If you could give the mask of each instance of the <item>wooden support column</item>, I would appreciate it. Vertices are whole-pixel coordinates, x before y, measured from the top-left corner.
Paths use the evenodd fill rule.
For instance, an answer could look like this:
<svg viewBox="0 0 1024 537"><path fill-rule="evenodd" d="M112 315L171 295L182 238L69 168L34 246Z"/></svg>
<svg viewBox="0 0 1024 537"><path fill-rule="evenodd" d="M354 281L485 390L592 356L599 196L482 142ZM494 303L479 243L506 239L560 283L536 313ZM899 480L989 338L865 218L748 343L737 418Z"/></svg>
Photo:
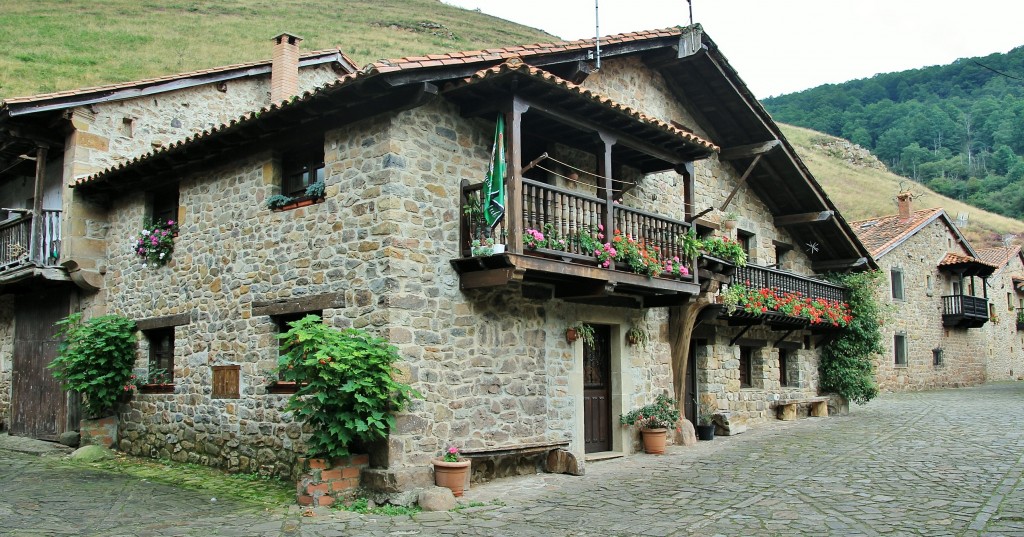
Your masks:
<svg viewBox="0 0 1024 537"><path fill-rule="evenodd" d="M683 177L684 211L685 216L684 220L688 222L692 222L694 218L695 206L695 186L694 165L692 161L675 167L675 172Z"/></svg>
<svg viewBox="0 0 1024 537"><path fill-rule="evenodd" d="M45 257L41 251L43 247L43 234L45 230L45 224L43 216L43 206L44 184L46 170L47 148L43 146L38 146L36 153L36 167L33 204L32 211L33 217L31 226L30 253L30 261L35 262L38 260L42 265Z"/></svg>
<svg viewBox="0 0 1024 537"><path fill-rule="evenodd" d="M613 202L614 198L612 171L612 148L616 142L616 138L602 131L598 131L599 135L604 143L605 150L602 161L599 164L599 173L602 177L602 184L598 187L604 191L603 197L606 203L606 210L603 216L603 223L605 230L605 235L610 242L615 227L614 222L614 206Z"/></svg>
<svg viewBox="0 0 1024 537"><path fill-rule="evenodd" d="M522 188L522 114L529 110L529 105L523 102L517 97L513 97L511 109L506 115L506 135L508 147L508 161L506 179L506 210L505 214L507 231L506 248L509 253L522 253L523 248L522 237L524 217L523 213L522 200L523 193Z"/></svg>

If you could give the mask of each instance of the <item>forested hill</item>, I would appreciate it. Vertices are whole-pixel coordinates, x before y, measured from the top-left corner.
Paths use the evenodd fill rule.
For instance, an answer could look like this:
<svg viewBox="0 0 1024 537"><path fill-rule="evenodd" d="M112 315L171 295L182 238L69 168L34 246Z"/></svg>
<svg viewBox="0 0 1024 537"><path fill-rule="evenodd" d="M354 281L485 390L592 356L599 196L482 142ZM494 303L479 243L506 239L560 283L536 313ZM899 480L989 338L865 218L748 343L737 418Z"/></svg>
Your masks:
<svg viewBox="0 0 1024 537"><path fill-rule="evenodd" d="M895 172L918 181L947 196L1014 218L1024 217L1024 49L1023 45L1007 53L958 60L952 64L885 74L835 85L825 85L796 93L765 99L764 105L777 121L802 126L844 138L869 149Z"/></svg>

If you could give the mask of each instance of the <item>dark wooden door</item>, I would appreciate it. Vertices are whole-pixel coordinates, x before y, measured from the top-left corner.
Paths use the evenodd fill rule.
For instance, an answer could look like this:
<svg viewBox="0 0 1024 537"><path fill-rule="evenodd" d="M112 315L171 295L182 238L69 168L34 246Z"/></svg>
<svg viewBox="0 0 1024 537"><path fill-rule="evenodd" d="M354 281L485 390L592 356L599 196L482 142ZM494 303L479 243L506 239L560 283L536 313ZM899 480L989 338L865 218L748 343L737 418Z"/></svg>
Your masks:
<svg viewBox="0 0 1024 537"><path fill-rule="evenodd" d="M610 326L594 325L594 342L592 346L584 343L584 433L586 453L608 451L612 450L611 421Z"/></svg>
<svg viewBox="0 0 1024 537"><path fill-rule="evenodd" d="M67 293L60 291L47 291L17 296L15 315L15 339L13 352L12 393L10 434L55 441L59 435L66 431L67 415L67 396L46 366L56 357L59 345L54 324L69 313L70 298Z"/></svg>
<svg viewBox="0 0 1024 537"><path fill-rule="evenodd" d="M692 423L696 425L697 415L698 399L697 388L697 362L698 348L707 346L707 339L691 339L689 349L689 355L686 368L684 384L685 388L684 411L684 417Z"/></svg>

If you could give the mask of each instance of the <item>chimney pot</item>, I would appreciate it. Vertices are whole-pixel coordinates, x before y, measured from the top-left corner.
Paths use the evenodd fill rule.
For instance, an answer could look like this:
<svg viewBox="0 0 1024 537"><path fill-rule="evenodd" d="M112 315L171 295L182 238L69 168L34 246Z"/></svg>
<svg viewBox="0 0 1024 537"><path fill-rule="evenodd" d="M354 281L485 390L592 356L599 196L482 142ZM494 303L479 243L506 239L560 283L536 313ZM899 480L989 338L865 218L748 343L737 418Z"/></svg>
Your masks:
<svg viewBox="0 0 1024 537"><path fill-rule="evenodd" d="M273 37L273 46L271 80L271 103L277 103L288 99L298 93L298 76L300 51L299 44L303 38L292 34L285 32Z"/></svg>

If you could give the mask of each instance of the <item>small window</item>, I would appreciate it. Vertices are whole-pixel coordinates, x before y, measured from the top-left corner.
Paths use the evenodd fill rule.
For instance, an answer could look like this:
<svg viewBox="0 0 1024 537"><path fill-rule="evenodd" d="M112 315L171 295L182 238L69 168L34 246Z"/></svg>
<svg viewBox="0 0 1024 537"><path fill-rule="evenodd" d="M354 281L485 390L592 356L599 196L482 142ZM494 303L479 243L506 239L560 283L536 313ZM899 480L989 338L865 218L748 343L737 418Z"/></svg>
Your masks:
<svg viewBox="0 0 1024 537"><path fill-rule="evenodd" d="M323 317L322 310L310 310L312 311L297 312L270 316L276 326L275 336L281 334L285 333L291 328L289 324L302 319L308 315L315 315ZM267 379L277 381L271 383L272 385L270 389L272 393L294 393L299 387L290 382L281 382L285 379L279 371L277 379ZM283 355L281 348L281 340L275 337L275 343L277 350L274 355L279 358Z"/></svg>
<svg viewBox="0 0 1024 537"><path fill-rule="evenodd" d="M1014 304L1013 297L1012 293L1008 292L1006 293L1007 301L1007 305L1008 311L1013 311L1014 309Z"/></svg>
<svg viewBox="0 0 1024 537"><path fill-rule="evenodd" d="M891 288L892 298L895 300L905 300L904 290L903 271L900 269L891 269Z"/></svg>
<svg viewBox="0 0 1024 537"><path fill-rule="evenodd" d="M748 261L753 261L754 257L754 240L755 234L741 230L737 230L737 239L746 254Z"/></svg>
<svg viewBox="0 0 1024 537"><path fill-rule="evenodd" d="M907 343L905 334L896 334L894 337L894 350L895 366L907 366Z"/></svg>
<svg viewBox="0 0 1024 537"><path fill-rule="evenodd" d="M179 209L179 188L178 183L168 187L153 191L150 196L150 209L149 214L151 221L156 222L165 223L168 221L177 221Z"/></svg>
<svg viewBox="0 0 1024 537"><path fill-rule="evenodd" d="M788 349L778 348L779 370L780 385L783 387L789 386L788 363L789 354Z"/></svg>
<svg viewBox="0 0 1024 537"><path fill-rule="evenodd" d="M961 286L959 281L954 279L951 283L951 288L953 296L954 295L960 295L961 293Z"/></svg>
<svg viewBox="0 0 1024 537"><path fill-rule="evenodd" d="M939 367L943 365L943 349L939 348L935 348L932 352L933 356L933 366Z"/></svg>
<svg viewBox="0 0 1024 537"><path fill-rule="evenodd" d="M174 327L167 327L144 331L144 335L147 339L149 347L148 367L149 371L149 383L156 384L169 384L173 382L174 360Z"/></svg>
<svg viewBox="0 0 1024 537"><path fill-rule="evenodd" d="M752 370L752 347L740 347L739 379L741 388L751 388Z"/></svg>
<svg viewBox="0 0 1024 537"><path fill-rule="evenodd" d="M281 194L290 197L304 197L308 186L324 179L324 144L322 138L319 142L315 142L310 146L301 150L287 153L282 157L282 177Z"/></svg>

